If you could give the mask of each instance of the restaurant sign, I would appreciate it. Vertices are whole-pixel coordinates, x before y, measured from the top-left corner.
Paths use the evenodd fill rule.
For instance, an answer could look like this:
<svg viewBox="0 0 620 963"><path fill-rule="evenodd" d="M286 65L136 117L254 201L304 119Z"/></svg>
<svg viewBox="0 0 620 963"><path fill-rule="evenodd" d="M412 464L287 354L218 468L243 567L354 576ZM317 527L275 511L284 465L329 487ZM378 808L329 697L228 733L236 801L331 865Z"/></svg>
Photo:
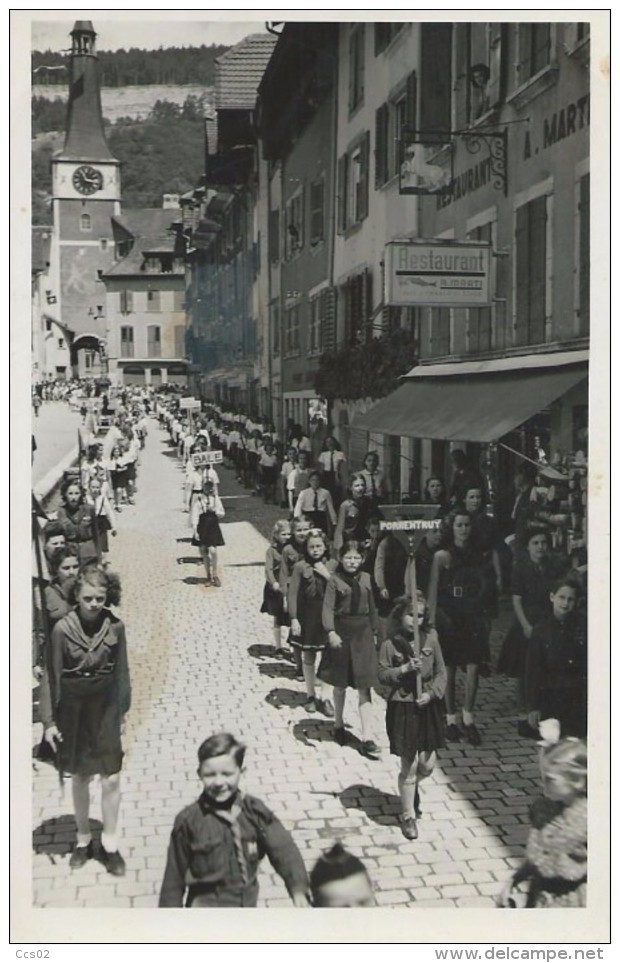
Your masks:
<svg viewBox="0 0 620 963"><path fill-rule="evenodd" d="M479 307L489 305L491 300L490 269L490 245L476 242L414 239L388 242L386 246L385 265L385 302L391 306L416 306Z"/></svg>

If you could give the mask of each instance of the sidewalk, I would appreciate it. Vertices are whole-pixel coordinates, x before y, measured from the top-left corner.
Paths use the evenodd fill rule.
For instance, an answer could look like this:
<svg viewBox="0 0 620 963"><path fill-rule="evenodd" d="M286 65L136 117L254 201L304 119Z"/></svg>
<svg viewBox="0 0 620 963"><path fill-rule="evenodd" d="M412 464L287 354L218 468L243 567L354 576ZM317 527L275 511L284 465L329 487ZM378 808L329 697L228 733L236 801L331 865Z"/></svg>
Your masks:
<svg viewBox="0 0 620 963"><path fill-rule="evenodd" d="M481 682L479 722L484 742L478 750L465 746L443 751L435 775L423 784L419 840L407 843L397 824L397 760L389 755L383 726L384 702L375 696L375 736L383 747L382 761L368 761L352 746L341 748L332 741L330 721L304 713L303 683L294 680L292 665L274 660L269 617L260 614L266 541L243 514L263 510L256 498L230 498L242 494L231 473L219 468L225 507L222 589L205 588L197 550L189 543L188 515L182 512L182 471L163 434L152 420L139 474L137 505L124 508L111 547L112 566L122 577L123 595L120 613L126 624L133 689L132 707L127 719L120 835L128 873L122 880L109 876L97 861L71 872L67 859L75 838L69 784L63 799L55 772L43 765L34 772L34 902L36 906L155 907L174 815L197 796L196 749L200 741L214 731L229 729L247 743L245 789L263 799L292 831L309 869L320 852L338 838L365 860L383 906L405 905L491 907L511 868L521 860L527 827L527 807L538 786L535 747L515 736L511 688L498 676ZM282 883L265 859L261 875L260 906L291 906ZM352 693L347 700L346 719L359 732L356 701ZM96 832L100 829L99 789L94 783L92 815ZM41 737L36 726L32 743Z"/></svg>

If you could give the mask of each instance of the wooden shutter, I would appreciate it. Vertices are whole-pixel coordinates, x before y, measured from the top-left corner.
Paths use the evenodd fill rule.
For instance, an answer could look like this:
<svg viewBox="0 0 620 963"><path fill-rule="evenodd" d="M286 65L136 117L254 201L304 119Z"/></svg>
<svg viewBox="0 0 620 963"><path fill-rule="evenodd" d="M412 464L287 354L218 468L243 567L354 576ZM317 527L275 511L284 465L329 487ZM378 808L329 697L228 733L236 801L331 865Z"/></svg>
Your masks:
<svg viewBox="0 0 620 963"><path fill-rule="evenodd" d="M324 238L324 180L320 179L310 185L310 241L312 244L317 243Z"/></svg>
<svg viewBox="0 0 620 963"><path fill-rule="evenodd" d="M421 55L420 128L424 130L449 130L451 126L451 99L452 93L451 70L452 48L452 24L448 23L422 23Z"/></svg>
<svg viewBox="0 0 620 963"><path fill-rule="evenodd" d="M579 330L581 334L589 333L590 309L590 180L591 175L587 174L580 179L579 186L579 315Z"/></svg>
<svg viewBox="0 0 620 963"><path fill-rule="evenodd" d="M502 24L498 23L489 23L489 55L490 61L489 65L490 75L489 81L487 87L487 94L490 107L493 107L500 102L503 92L503 68L504 28Z"/></svg>
<svg viewBox="0 0 620 963"><path fill-rule="evenodd" d="M345 153L338 161L337 182L338 186L337 201L337 230L340 235L346 230L346 212L347 190L347 156Z"/></svg>
<svg viewBox="0 0 620 963"><path fill-rule="evenodd" d="M524 83L531 75L532 70L531 61L532 31L533 25L528 23L522 23L517 26L518 36L518 61L517 65L518 77L518 85Z"/></svg>
<svg viewBox="0 0 620 963"><path fill-rule="evenodd" d="M388 138L389 108L387 103L381 106L375 113L375 176L374 180L375 188L382 186L388 179L387 169L388 167Z"/></svg>
<svg viewBox="0 0 620 963"><path fill-rule="evenodd" d="M350 112L354 109L355 103L355 86L356 64L356 38L355 27L352 25L350 29L349 42L349 98L348 103Z"/></svg>
<svg viewBox="0 0 620 963"><path fill-rule="evenodd" d="M529 216L528 205L524 205L516 210L516 239L515 302L515 316L514 333L515 345L519 346L527 343L529 308L529 263L530 251L529 228Z"/></svg>
<svg viewBox="0 0 620 963"><path fill-rule="evenodd" d="M537 23L532 25L533 38L532 53L532 74L538 73L542 69L549 64L550 60L551 36L551 25L548 23Z"/></svg>
<svg viewBox="0 0 620 963"><path fill-rule="evenodd" d="M322 316L320 338L321 350L326 351L333 350L336 345L335 291L332 287L322 292L323 303L322 306Z"/></svg>
<svg viewBox="0 0 620 963"><path fill-rule="evenodd" d="M358 187L359 192L357 220L362 220L368 216L369 204L369 167L370 145L370 132L366 131L361 147L360 158L360 179Z"/></svg>
<svg viewBox="0 0 620 963"><path fill-rule="evenodd" d="M530 203L529 207L530 211L530 292L528 344L538 344L545 341L546 293L546 241L547 197L543 195Z"/></svg>
<svg viewBox="0 0 620 963"><path fill-rule="evenodd" d="M407 127L415 129L417 113L417 78L416 71L412 71L407 77L406 90L406 102L405 123Z"/></svg>
<svg viewBox="0 0 620 963"><path fill-rule="evenodd" d="M469 70L470 66L470 44L471 24L455 24L454 42L455 48L454 119L456 129L462 129L469 124L470 86Z"/></svg>
<svg viewBox="0 0 620 963"><path fill-rule="evenodd" d="M365 269L363 276L363 316L367 336L366 339L368 341L372 340L373 334L373 276L371 270Z"/></svg>

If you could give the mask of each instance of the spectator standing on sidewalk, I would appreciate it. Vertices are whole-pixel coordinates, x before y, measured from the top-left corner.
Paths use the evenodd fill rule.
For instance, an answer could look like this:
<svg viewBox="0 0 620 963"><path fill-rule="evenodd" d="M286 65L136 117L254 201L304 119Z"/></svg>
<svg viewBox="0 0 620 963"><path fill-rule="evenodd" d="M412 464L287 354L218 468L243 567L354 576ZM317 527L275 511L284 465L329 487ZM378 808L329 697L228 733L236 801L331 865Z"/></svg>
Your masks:
<svg viewBox="0 0 620 963"><path fill-rule="evenodd" d="M198 800L181 811L174 821L159 901L160 908L256 907L258 898L257 874L260 861L267 855L273 867L285 883L293 904L301 908L308 906L308 879L301 855L290 834L262 801L241 791L240 787L246 748L228 733L219 733L205 740L198 750L198 774L203 790Z"/></svg>
<svg viewBox="0 0 620 963"><path fill-rule="evenodd" d="M58 772L71 774L74 809L77 827L77 843L70 860L71 869L80 868L94 855L89 822L90 782L95 774L101 778L103 831L101 839L104 865L113 876L125 875L125 862L118 850L117 826L120 803L120 773L122 762L121 730L123 718L130 707L131 694L124 625L106 606L114 601L113 590L118 590L118 582L98 565L87 565L80 573L75 586L76 607L57 623L52 632L47 661L49 689L49 697L40 699L46 740L56 751Z"/></svg>

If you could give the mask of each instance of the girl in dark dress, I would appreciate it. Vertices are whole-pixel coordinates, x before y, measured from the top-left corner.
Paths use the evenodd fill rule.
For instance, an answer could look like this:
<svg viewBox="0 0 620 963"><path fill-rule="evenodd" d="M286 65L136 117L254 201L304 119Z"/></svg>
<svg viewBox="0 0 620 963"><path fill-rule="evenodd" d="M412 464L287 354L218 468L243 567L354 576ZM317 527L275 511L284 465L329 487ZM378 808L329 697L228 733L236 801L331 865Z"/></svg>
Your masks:
<svg viewBox="0 0 620 963"><path fill-rule="evenodd" d="M363 555L358 543L350 540L343 545L337 570L328 583L323 604L322 619L323 627L328 634L328 644L324 651L318 673L320 678L334 687L335 726L334 737L341 746L346 742L343 714L347 687L358 690L363 754L373 759L378 757L380 749L370 737L372 721L371 689L377 682L377 657L375 640L378 632L378 623L370 576L362 571Z"/></svg>
<svg viewBox="0 0 620 963"><path fill-rule="evenodd" d="M213 480L204 480L202 493L193 499L191 510L191 521L193 529L193 535L192 544L199 547L206 574L206 586L212 585L219 588L221 583L218 573L217 547L225 544L219 523L219 519L223 518L225 513L221 500L215 493Z"/></svg>
<svg viewBox="0 0 620 963"><path fill-rule="evenodd" d="M414 647L414 617L411 599L406 597L399 600L393 609L388 624L388 638L383 642L379 657L379 681L391 689L387 702L386 725L392 754L399 756L401 764L398 783L403 810L401 821L403 835L409 839L417 839L416 815L419 815L418 782L432 773L436 760L436 750L443 747L445 726L442 701L446 686L447 675L436 631L425 625L426 601L422 593L417 594L417 613L420 629L420 656L416 657ZM421 673L422 695L417 698L417 675Z"/></svg>
<svg viewBox="0 0 620 963"><path fill-rule="evenodd" d="M130 707L130 685L124 624L106 607L112 590L117 591L118 583L101 566L89 565L80 572L75 588L76 608L58 621L52 632L47 661L49 690L49 700L42 700L41 709L48 704L49 712L44 718L45 738L56 751L59 772L72 775L72 789L77 831L77 843L70 860L70 868L80 868L93 854L89 820L89 784L93 774L101 776L103 830L102 834L103 860L109 872L118 876L125 875L125 863L118 850L117 825L120 802L120 772L122 763L121 726L123 717Z"/></svg>
<svg viewBox="0 0 620 963"><path fill-rule="evenodd" d="M344 543L349 540L358 541L364 541L367 537L367 524L370 517L376 514L373 510L372 503L366 496L366 481L363 475L358 473L352 476L349 487L349 497L343 501L339 507L333 541L334 552L339 553Z"/></svg>
<svg viewBox="0 0 620 963"><path fill-rule="evenodd" d="M323 602L327 586L336 567L336 562L329 559L326 535L320 529L311 529L304 546L303 558L295 564L288 588L288 607L291 623L291 645L301 651L302 669L308 697L304 707L308 712L315 712L318 708L326 716L333 717L334 712L332 702L321 698L317 692L321 687L316 678L315 665L317 653L323 652L327 638L322 622Z"/></svg>
<svg viewBox="0 0 620 963"><path fill-rule="evenodd" d="M61 495L63 503L57 513L57 521L61 523L65 531L67 544L75 547L81 566L98 561L98 554L95 542L95 512L93 506L85 504L82 490L78 481L66 479L61 486Z"/></svg>
<svg viewBox="0 0 620 963"><path fill-rule="evenodd" d="M487 593L483 558L473 541L471 516L463 510L455 509L446 519L448 546L435 554L432 565L429 592L429 626L437 626L437 609L441 610L444 620L440 641L448 675L446 694L447 722L446 737L451 741L460 741L461 733L458 727L455 706L455 688L457 667L464 667L466 672L463 720L465 737L474 747L480 744L480 736L473 717L479 678L479 666L489 660L489 646L490 620L485 609Z"/></svg>
<svg viewBox="0 0 620 963"><path fill-rule="evenodd" d="M281 574L282 553L291 536L290 522L286 519L279 519L275 524L272 533L271 544L267 551L265 561L265 576L266 580L263 595L263 600L260 611L273 616L273 626L276 657L283 655L281 631L283 625L289 625L281 582Z"/></svg>

